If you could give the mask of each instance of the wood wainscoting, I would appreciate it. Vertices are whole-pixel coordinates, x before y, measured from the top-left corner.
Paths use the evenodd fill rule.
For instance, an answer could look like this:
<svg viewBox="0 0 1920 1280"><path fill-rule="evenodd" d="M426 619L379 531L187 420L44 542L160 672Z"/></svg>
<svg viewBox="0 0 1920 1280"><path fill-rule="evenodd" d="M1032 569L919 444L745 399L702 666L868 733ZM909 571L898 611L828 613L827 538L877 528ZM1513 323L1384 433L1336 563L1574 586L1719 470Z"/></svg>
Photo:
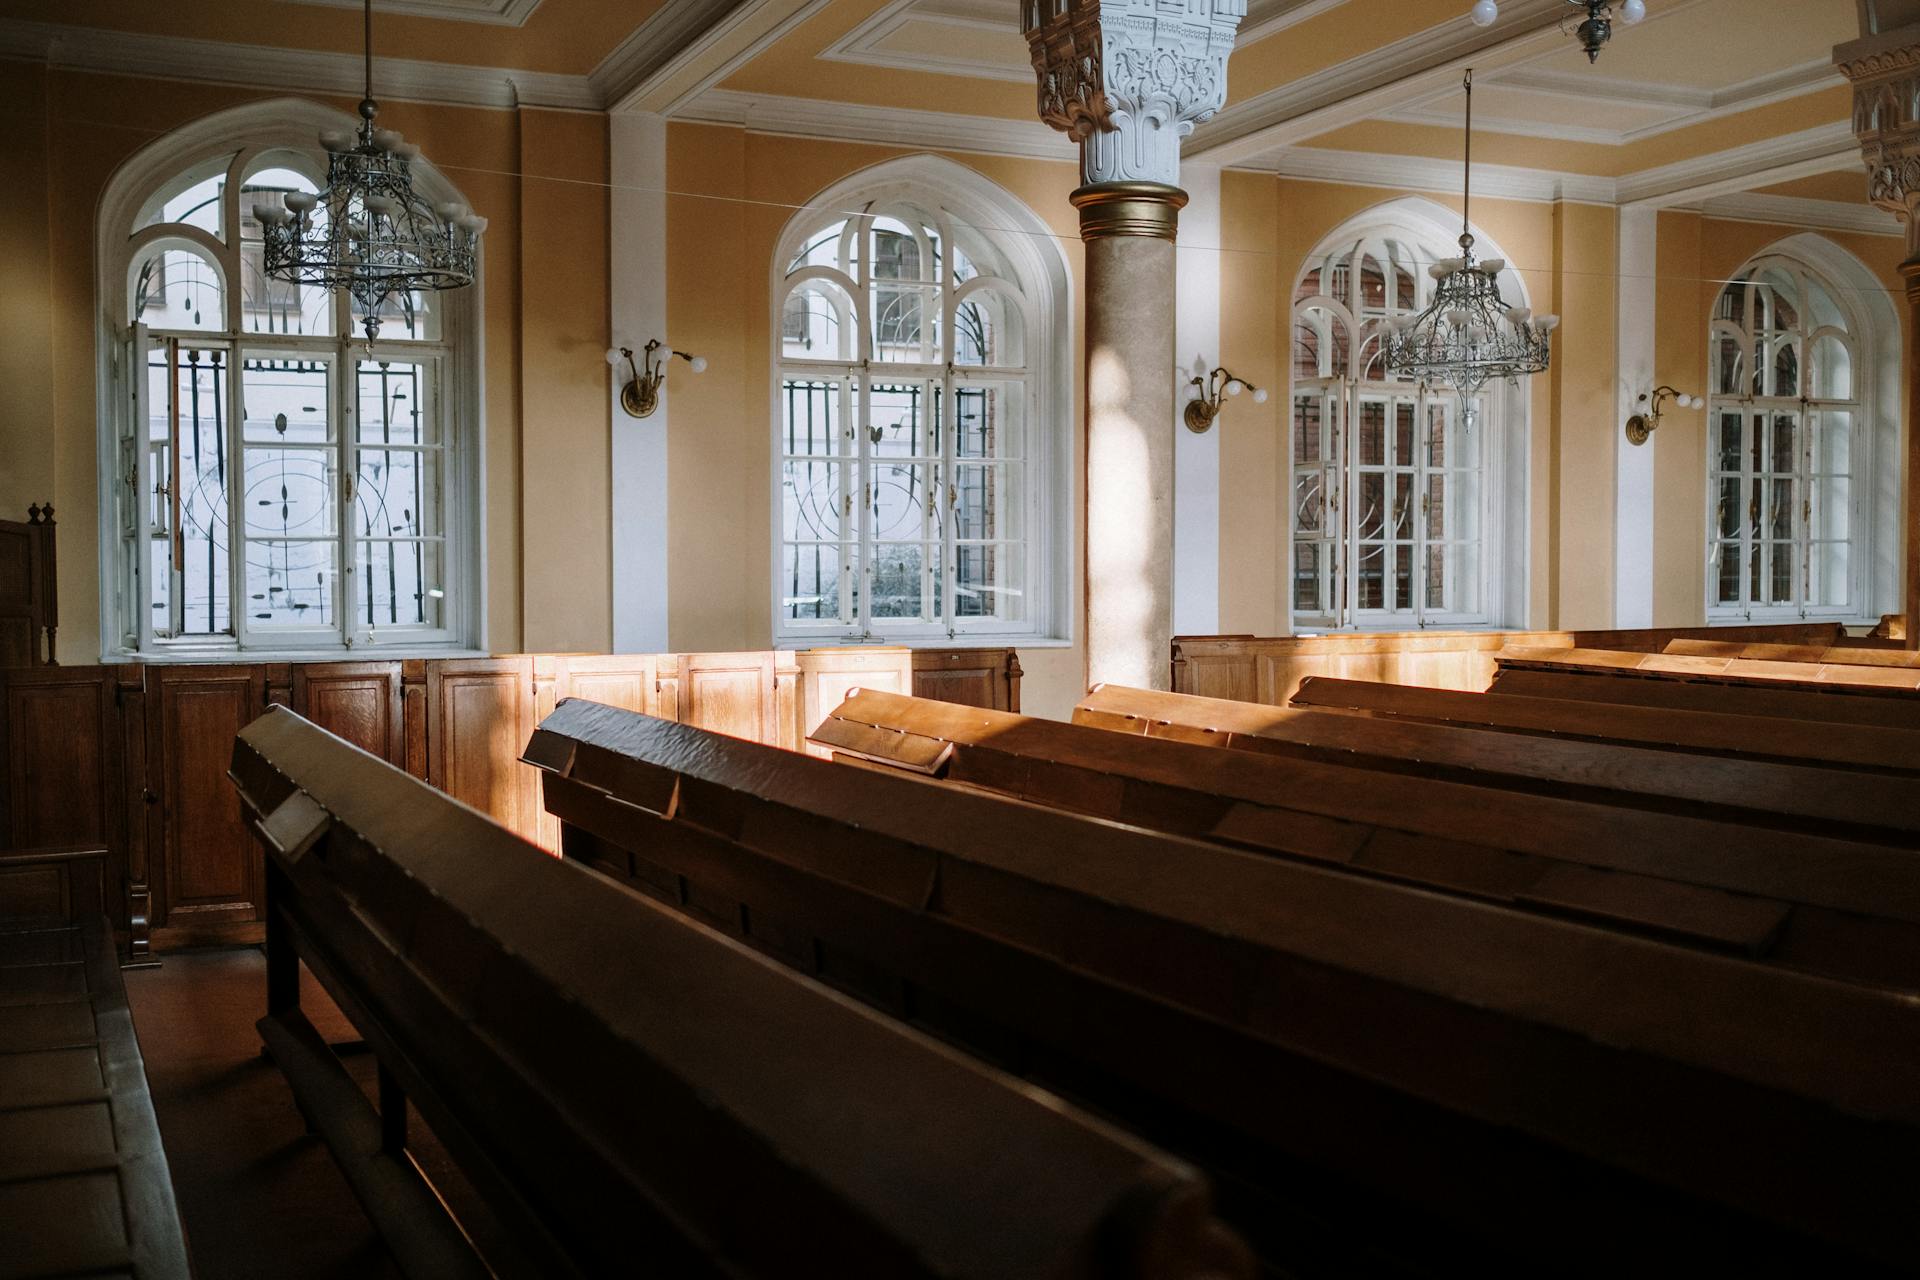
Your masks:
<svg viewBox="0 0 1920 1280"><path fill-rule="evenodd" d="M287 706L325 729L442 790L550 850L557 847L558 827L539 802L537 773L519 758L536 724L564 698L580 697L793 750L853 686L904 692L915 684L913 654L904 648L865 648L694 654L530 655L434 660L19 667L0 670L0 849L105 848L106 906L125 953L138 960L154 949L259 939L265 917L262 858L238 813L227 775L236 734L271 705Z"/></svg>
<svg viewBox="0 0 1920 1280"><path fill-rule="evenodd" d="M1478 692L1485 690L1495 675L1495 654L1506 647L1585 648L1658 653L1674 640L1686 638L1765 643L1836 643L1845 633L1840 624L1820 624L1595 631L1481 631L1350 634L1268 638L1240 635L1175 637L1172 654L1172 689L1183 694L1284 706L1306 678L1318 676Z"/></svg>

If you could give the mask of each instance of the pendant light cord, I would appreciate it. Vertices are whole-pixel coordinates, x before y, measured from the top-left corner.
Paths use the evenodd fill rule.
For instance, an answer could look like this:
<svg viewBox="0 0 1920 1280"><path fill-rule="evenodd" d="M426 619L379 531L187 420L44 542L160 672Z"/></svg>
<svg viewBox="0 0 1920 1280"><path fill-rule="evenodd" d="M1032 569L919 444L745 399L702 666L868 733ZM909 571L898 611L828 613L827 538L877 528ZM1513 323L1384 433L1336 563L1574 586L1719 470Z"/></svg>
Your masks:
<svg viewBox="0 0 1920 1280"><path fill-rule="evenodd" d="M1463 188L1463 249L1470 241L1471 164L1473 107L1472 101L1473 89L1473 72L1469 67L1465 74L1464 84L1466 96L1465 170Z"/></svg>
<svg viewBox="0 0 1920 1280"><path fill-rule="evenodd" d="M365 0L364 9L364 53L365 99L372 101L372 16L372 0Z"/></svg>

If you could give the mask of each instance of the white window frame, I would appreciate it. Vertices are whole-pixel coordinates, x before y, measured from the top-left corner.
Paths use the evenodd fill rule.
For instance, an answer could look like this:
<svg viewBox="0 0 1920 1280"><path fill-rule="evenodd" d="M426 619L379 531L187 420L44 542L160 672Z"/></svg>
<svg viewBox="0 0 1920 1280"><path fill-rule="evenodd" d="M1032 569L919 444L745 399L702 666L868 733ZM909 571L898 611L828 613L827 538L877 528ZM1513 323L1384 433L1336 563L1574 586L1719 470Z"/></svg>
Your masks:
<svg viewBox="0 0 1920 1280"><path fill-rule="evenodd" d="M1073 504L1069 487L1074 411L1068 274L1052 231L1018 199L966 167L940 157L918 154L879 164L822 192L788 222L770 265L770 542L772 641L776 647L870 643L941 647L1014 643L1044 646L1070 643ZM1019 623L953 616L955 564L949 557L942 576L940 621L867 617L871 592L863 592L856 620L829 619L816 622L785 617L783 501L783 383L793 375L840 381L843 421L854 422L867 382L923 382L940 389L941 414L950 423L956 410L953 392L973 383L1025 386L1022 465L1025 469L1024 551L1027 618ZM884 212L894 204L908 204L965 224L1006 259L1021 307L1025 363L1019 368L952 366L940 361L916 362L872 359L869 297L857 282L830 268L787 269L806 243L839 222ZM856 359L800 360L783 353L783 315L789 293L808 280L828 281L852 299L860 345ZM870 444L862 431L841 488L844 495L863 493L869 480ZM941 334L951 334L956 306L969 294L992 285L977 278L956 287L942 282ZM944 484L950 475L956 431L940 431ZM873 531L861 531L860 573L870 573ZM942 544L953 542L943 503Z"/></svg>
<svg viewBox="0 0 1920 1280"><path fill-rule="evenodd" d="M240 191L247 176L264 168L292 168L322 186L327 169L316 137L321 130L354 129L353 118L304 99L282 99L249 104L203 118L157 140L121 165L103 195L96 225L101 636L102 661L204 661L263 655L291 658L339 657L346 654L443 656L486 652L484 344L484 265L477 261L474 285L438 295L439 337L431 341L356 338L343 292L334 296L334 337L246 332L243 305ZM336 623L326 628L249 628L246 614L243 521L245 443L241 409L244 374L235 362L254 355L288 354L331 362L328 414L340 476L357 475L357 363L383 359L431 364L436 369L435 406L442 451L442 611L440 627L370 628L350 605L358 537L350 529L355 508L351 486L337 483ZM146 450L147 345L170 340L227 352L228 548L231 635L155 636L146 579L151 570L145 499L154 490ZM189 249L211 262L222 283L226 314L218 328L169 331L135 323L131 311L138 262L157 243ZM213 177L225 169L221 237L181 223L133 227L162 190L197 170ZM463 201L459 191L428 163L415 161L415 186L432 202ZM134 522L133 555L125 554L127 521Z"/></svg>
<svg viewBox="0 0 1920 1280"><path fill-rule="evenodd" d="M1899 405L1900 317L1886 300L1885 289L1857 259L1823 237L1805 233L1767 247L1743 264L1715 294L1708 320L1703 485L1705 559L1703 602L1708 625L1824 621L1867 625L1898 606L1897 572L1903 549L1898 531L1901 467L1878 464L1898 457L1898 429L1890 407ZM1786 603L1755 604L1751 600L1751 567L1742 561L1740 602L1726 603L1719 600L1720 498L1716 448L1721 413L1742 414L1743 441L1755 414L1777 412L1795 415L1798 423L1794 479L1802 498L1793 517L1793 599ZM1804 488L1809 482L1815 418L1823 409L1851 413L1849 456L1849 587L1845 606L1809 604L1809 516ZM1794 300L1799 323L1787 340L1796 348L1799 394L1787 398L1751 394L1756 342L1750 294L1744 328L1716 318L1725 290L1769 267L1784 269L1798 281L1804 295ZM1838 338L1848 349L1852 363L1851 397L1844 400L1812 398L1812 352L1821 338ZM1715 360L1723 336L1739 343L1747 395L1722 393ZM1803 285L1809 278L1827 292L1846 320L1843 328L1812 325ZM1740 520L1742 557L1753 544L1751 519Z"/></svg>
<svg viewBox="0 0 1920 1280"><path fill-rule="evenodd" d="M1339 406L1345 438L1329 498L1355 493L1361 467L1351 446L1363 401L1414 399L1416 451L1419 456L1430 404L1449 401L1455 420L1465 410L1453 389L1344 377L1295 378L1292 339L1301 309L1318 307L1337 317L1348 333L1347 369L1360 370L1362 350L1386 321L1358 322L1350 298L1297 297L1308 274L1342 255L1354 254L1353 291L1360 289L1359 259L1370 254L1391 270L1384 248L1390 241L1414 250L1415 312L1431 301L1433 282L1427 271L1433 262L1457 253L1458 216L1426 200L1404 199L1362 213L1324 237L1293 277L1282 357L1290 381L1282 421L1284 437L1280 482L1282 554L1278 571L1283 634L1471 629L1524 626L1529 572L1527 456L1530 439L1531 395L1525 378L1491 383L1478 394L1480 536L1478 610L1427 609L1417 565L1411 610L1356 608L1359 513L1355 501L1341 501L1322 518L1337 521L1338 535L1326 544L1333 549L1336 595L1329 610L1309 612L1295 607L1295 478L1300 466L1293 457L1295 399L1317 391ZM1501 277L1511 305L1530 306L1523 276L1511 269ZM1473 231L1482 259L1507 256L1477 226ZM1416 546L1426 546L1422 519L1415 515ZM1423 459L1415 469L1423 480L1428 470Z"/></svg>

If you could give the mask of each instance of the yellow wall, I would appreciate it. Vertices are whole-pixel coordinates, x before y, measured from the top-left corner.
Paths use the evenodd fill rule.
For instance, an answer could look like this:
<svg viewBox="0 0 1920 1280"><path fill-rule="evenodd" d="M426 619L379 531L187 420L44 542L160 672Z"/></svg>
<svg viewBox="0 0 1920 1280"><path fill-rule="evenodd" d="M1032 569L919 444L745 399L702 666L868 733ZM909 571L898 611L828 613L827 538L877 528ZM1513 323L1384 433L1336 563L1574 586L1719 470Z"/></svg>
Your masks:
<svg viewBox="0 0 1920 1280"><path fill-rule="evenodd" d="M1727 280L1748 261L1781 240L1805 231L1795 226L1714 219L1683 211L1662 211L1657 222L1656 379L1695 395L1709 391L1707 337L1713 308ZM1705 580L1707 423L1705 413L1667 410L1656 438L1655 525L1655 626L1701 625L1705 620ZM1902 238L1820 230L1816 233L1858 257L1892 295L1894 315L1905 317L1904 286L1897 268L1905 256ZM1912 333L1902 333L1903 367L1911 367ZM1900 405L1888 411L1900 416Z"/></svg>
<svg viewBox="0 0 1920 1280"><path fill-rule="evenodd" d="M764 136L729 126L670 124L668 132L668 326L674 346L708 356L711 371L697 382L682 381L673 405L670 447L670 647L677 651L767 647L772 635L771 478L774 463L771 392L773 260L779 238L794 210L843 177L909 151L899 148ZM1069 265L1075 346L1070 363L1078 381L1082 262L1076 215L1067 200L1079 177L1072 164L954 153L948 158L972 168L1021 200L1054 229ZM1023 710L1064 717L1085 690L1077 588L1069 615L1076 642L1070 647L1022 648ZM1054 424L1074 441L1070 476L1082 473L1078 398L1073 422ZM1072 565L1079 566L1082 496L1076 490Z"/></svg>
<svg viewBox="0 0 1920 1280"><path fill-rule="evenodd" d="M489 641L494 648L604 649L610 642L605 335L607 325L606 132L603 117L527 110L508 112L404 103L384 106L381 123L405 132L491 222L484 244L485 287ZM0 83L9 128L0 132L0 177L8 194L0 218L0 259L7 271L0 299L0 515L18 519L28 502L53 500L60 520L60 659L79 664L99 657L94 282L95 209L110 175L135 151L171 129L224 108L274 95L254 90L72 72L11 61ZM554 584L553 563L567 563L563 589ZM351 113L353 101L321 98L328 106ZM522 566L543 563L546 574L522 573Z"/></svg>

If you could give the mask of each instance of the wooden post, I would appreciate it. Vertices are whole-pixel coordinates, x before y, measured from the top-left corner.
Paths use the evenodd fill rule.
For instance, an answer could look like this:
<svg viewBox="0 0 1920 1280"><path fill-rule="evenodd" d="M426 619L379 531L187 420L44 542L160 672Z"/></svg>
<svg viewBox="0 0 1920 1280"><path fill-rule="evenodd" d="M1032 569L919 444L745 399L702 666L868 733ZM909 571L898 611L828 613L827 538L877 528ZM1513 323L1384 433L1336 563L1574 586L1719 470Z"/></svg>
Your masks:
<svg viewBox="0 0 1920 1280"><path fill-rule="evenodd" d="M1905 478L1903 511L1905 644L1909 650L1920 649L1920 255L1904 261L1900 269L1905 282L1908 307L1908 331L1906 335L1905 400L1904 414Z"/></svg>

